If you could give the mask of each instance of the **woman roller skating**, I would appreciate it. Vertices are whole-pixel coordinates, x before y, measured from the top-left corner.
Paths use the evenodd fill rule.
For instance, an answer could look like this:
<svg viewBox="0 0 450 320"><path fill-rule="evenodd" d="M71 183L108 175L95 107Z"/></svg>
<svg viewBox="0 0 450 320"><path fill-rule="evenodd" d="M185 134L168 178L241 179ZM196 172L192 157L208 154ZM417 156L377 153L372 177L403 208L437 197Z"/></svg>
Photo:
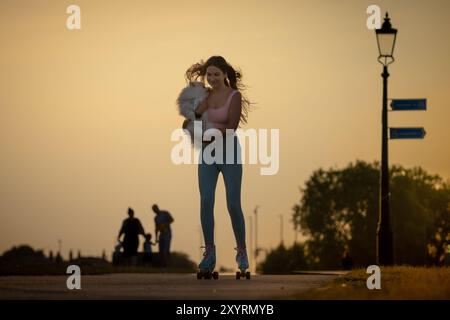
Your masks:
<svg viewBox="0 0 450 320"><path fill-rule="evenodd" d="M222 140L215 145L220 147L221 152L217 148L210 153L214 161L205 160L205 150L211 142L204 138L201 149L198 170L198 175L201 203L200 217L205 243L203 258L199 265L199 270L197 274L198 279L218 279L218 273L214 271L216 260L216 252L214 240L214 215L213 211L215 198L215 191L219 173L222 173L226 190L227 207L231 220L236 242L236 261L239 270L236 274L237 278L243 277L250 278L250 272L246 271L249 267L245 239L245 221L241 206L241 193L242 167L239 141L234 131L238 128L240 123L246 123L250 103L241 93L243 87L241 83L241 76L222 56L212 56L207 61L194 64L186 71L186 78L190 83L200 79L204 84L205 78L211 87L207 90L208 94L196 108L195 113L196 119L203 119L202 114L206 113L209 124L220 131ZM232 150L228 149L231 144Z"/></svg>

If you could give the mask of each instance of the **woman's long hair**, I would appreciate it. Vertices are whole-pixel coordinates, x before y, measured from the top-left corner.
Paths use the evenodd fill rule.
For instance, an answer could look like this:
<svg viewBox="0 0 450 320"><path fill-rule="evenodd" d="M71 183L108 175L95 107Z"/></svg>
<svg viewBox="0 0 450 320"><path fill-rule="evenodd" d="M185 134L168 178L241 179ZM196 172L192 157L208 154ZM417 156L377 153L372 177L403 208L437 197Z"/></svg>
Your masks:
<svg viewBox="0 0 450 320"><path fill-rule="evenodd" d="M242 99L242 110L241 115L240 122L247 123L248 112L250 107L253 103L252 103L246 98L242 92L245 88L241 81L242 77L242 74L240 70L235 70L223 57L219 56L212 56L204 63L202 59L200 62L193 65L186 71L185 77L188 82L197 81L200 77L201 82L205 83L205 79L206 71L209 66L214 66L218 68L228 76L224 80L225 85L234 89L241 91Z"/></svg>

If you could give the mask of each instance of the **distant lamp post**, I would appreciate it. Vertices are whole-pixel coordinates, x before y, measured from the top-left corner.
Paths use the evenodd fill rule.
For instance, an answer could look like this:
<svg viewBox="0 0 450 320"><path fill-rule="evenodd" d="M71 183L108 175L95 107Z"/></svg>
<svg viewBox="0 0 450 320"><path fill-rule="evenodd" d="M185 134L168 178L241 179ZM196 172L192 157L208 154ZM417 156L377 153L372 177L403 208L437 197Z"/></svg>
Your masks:
<svg viewBox="0 0 450 320"><path fill-rule="evenodd" d="M284 245L284 241L283 226L283 215L281 214L279 215L280 219L280 245Z"/></svg>
<svg viewBox="0 0 450 320"><path fill-rule="evenodd" d="M254 255L255 273L257 269L257 260L259 252L258 244L257 239L258 241L258 226L257 222L258 222L257 218L258 210L259 206L257 205L254 210L255 222L255 244Z"/></svg>
<svg viewBox="0 0 450 320"><path fill-rule="evenodd" d="M393 52L396 40L397 30L392 28L387 12L381 29L376 29L376 34L379 53L378 61L383 65L383 71L382 75L383 81L383 96L382 119L382 130L381 179L380 202L380 211L377 230L377 263L380 265L392 265L394 261L393 256L393 237L390 225L390 217L389 196L390 198L389 183L388 154L388 122L387 101L388 97L387 93L388 65L394 62Z"/></svg>

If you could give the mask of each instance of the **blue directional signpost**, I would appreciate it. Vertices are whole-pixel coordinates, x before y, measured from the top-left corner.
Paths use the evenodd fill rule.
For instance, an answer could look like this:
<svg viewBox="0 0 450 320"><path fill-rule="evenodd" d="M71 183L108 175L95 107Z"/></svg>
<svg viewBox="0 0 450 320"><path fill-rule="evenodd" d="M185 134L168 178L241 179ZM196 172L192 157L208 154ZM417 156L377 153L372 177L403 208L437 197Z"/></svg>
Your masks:
<svg viewBox="0 0 450 320"><path fill-rule="evenodd" d="M393 99L391 103L392 112L393 111L407 111L426 110L426 103L427 103L426 99Z"/></svg>
<svg viewBox="0 0 450 320"><path fill-rule="evenodd" d="M419 127L415 128L390 128L390 139L422 139L424 138L426 133L424 129L425 128Z"/></svg>
<svg viewBox="0 0 450 320"><path fill-rule="evenodd" d="M388 156L388 139L422 139L425 135L425 130L422 128L389 128L389 138L388 137L388 103L387 82L389 76L388 65L395 61L393 54L396 41L397 29L392 28L387 12L381 29L376 29L376 34L379 53L378 61L383 65L383 72L381 75L383 79L382 120L381 174L380 185L380 210L377 229L376 256L378 265L394 265L393 244L393 236L390 224L390 202L389 179ZM427 106L427 99L393 99L391 102L391 111L411 111L426 110Z"/></svg>

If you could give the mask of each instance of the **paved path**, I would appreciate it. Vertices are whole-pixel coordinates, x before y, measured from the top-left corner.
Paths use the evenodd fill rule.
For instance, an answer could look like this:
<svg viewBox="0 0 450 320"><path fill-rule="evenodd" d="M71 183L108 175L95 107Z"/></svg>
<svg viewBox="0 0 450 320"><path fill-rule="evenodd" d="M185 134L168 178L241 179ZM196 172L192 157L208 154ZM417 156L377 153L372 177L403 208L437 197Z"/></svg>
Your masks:
<svg viewBox="0 0 450 320"><path fill-rule="evenodd" d="M66 284L67 276L16 276L0 277L0 299L178 299L183 300L214 299L288 299L294 294L304 292L312 288L323 286L328 282L340 275L334 274L306 275L254 275L251 280L236 280L234 275L220 275L219 280L197 280L195 274L120 274L92 275L81 275L81 290L68 290Z"/></svg>

